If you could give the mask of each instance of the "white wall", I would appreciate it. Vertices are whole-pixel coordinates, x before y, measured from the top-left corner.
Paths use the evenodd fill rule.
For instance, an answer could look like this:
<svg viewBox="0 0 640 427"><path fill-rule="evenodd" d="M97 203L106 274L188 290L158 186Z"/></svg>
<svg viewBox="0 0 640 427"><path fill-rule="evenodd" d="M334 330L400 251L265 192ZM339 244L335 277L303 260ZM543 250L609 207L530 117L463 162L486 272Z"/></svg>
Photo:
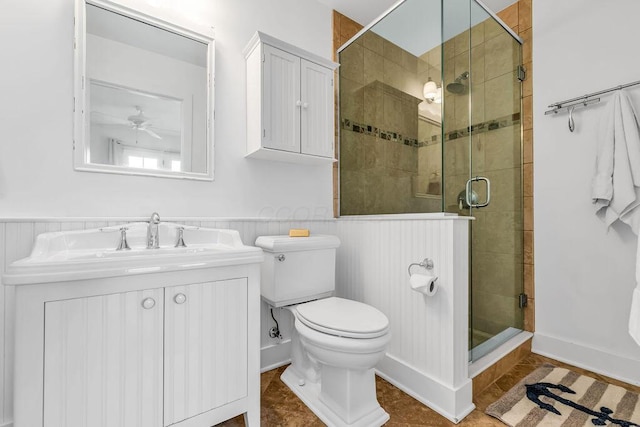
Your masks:
<svg viewBox="0 0 640 427"><path fill-rule="evenodd" d="M535 351L635 383L640 385L640 349L627 334L627 324L634 281L636 238L626 225L618 224L609 231L595 215L590 196L590 185L594 168L598 125L609 97L603 96L599 105L575 111L576 131L570 134L567 124L567 115L543 116L549 104L637 80L640 73L640 58L637 54L640 31L637 20L640 15L640 2L629 0L606 2L595 0L534 0L533 5L534 109L534 182L536 317ZM640 87L630 90L636 107L640 112Z"/></svg>
<svg viewBox="0 0 640 427"><path fill-rule="evenodd" d="M73 51L73 0L8 0L3 3L0 21L3 62L0 72L2 98L0 104L0 217L87 216L145 216L156 210L163 216L265 216L326 218L332 215L332 166L312 167L245 159L245 67L242 49L257 29L325 57L331 58L331 9L314 1L276 0L267 2L259 0L219 0L214 2L206 0L170 1L118 0L122 3L190 28L215 27L216 55L215 179L213 183L78 172L73 170L72 143Z"/></svg>

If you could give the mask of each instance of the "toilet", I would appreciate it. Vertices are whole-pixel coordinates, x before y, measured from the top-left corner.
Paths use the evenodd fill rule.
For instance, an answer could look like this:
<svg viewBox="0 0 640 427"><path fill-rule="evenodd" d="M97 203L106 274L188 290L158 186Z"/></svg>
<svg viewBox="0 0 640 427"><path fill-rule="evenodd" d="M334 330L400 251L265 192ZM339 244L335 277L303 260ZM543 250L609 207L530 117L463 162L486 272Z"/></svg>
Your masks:
<svg viewBox="0 0 640 427"><path fill-rule="evenodd" d="M335 288L335 266L336 250L340 243L338 237L327 235L314 235L310 237L260 236L254 244L265 251L265 260L261 269L261 298L272 307L283 307L293 315L294 325L291 341L291 363L280 378L327 426L342 426L365 427L380 426L389 420L389 416L380 406L376 397L375 374L374 367L383 357L390 339L388 319L382 312L366 304L333 296Z"/></svg>

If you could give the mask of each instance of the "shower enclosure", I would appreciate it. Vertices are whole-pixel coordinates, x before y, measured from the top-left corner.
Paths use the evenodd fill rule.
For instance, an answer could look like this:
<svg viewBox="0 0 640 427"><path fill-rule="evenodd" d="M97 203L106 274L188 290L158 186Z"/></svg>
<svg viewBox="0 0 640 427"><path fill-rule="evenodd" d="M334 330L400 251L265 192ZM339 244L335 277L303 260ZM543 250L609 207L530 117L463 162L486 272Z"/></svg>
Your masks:
<svg viewBox="0 0 640 427"><path fill-rule="evenodd" d="M470 224L470 316L469 335L470 361L478 359L516 334L523 328L523 226L521 100L521 40L480 3L473 0L405 0L353 38L339 50L340 134L340 216L445 212L476 217Z"/></svg>

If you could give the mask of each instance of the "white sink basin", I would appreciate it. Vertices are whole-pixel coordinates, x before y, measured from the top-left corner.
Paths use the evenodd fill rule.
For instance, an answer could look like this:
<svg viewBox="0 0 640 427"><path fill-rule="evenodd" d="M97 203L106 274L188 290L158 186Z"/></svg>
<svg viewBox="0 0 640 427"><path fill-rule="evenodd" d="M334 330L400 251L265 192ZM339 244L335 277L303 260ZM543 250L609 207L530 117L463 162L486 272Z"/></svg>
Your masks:
<svg viewBox="0 0 640 427"><path fill-rule="evenodd" d="M171 223L160 223L159 228L160 247L156 249L146 249L147 225L146 221L96 229L46 233L38 235L30 256L10 264L3 278L3 282L8 285L15 285L54 282L188 269L261 262L263 257L261 249L244 245L237 230L194 227ZM120 227L127 227L126 235L130 250L116 250L120 241ZM184 227L183 236L186 247L174 247L178 234L178 227Z"/></svg>

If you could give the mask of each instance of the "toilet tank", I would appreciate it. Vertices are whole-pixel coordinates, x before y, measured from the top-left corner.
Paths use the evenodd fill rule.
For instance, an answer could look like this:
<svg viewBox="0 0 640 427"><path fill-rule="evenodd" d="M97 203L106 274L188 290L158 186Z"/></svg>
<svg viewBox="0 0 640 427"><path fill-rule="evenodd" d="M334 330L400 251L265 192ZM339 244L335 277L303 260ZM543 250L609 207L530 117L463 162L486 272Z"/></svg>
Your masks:
<svg viewBox="0 0 640 427"><path fill-rule="evenodd" d="M259 236L254 244L265 251L265 259L261 268L261 294L263 299L273 307L279 307L331 296L335 289L335 267L336 249L341 244L337 236L325 235L313 235L309 237L270 236Z"/></svg>

